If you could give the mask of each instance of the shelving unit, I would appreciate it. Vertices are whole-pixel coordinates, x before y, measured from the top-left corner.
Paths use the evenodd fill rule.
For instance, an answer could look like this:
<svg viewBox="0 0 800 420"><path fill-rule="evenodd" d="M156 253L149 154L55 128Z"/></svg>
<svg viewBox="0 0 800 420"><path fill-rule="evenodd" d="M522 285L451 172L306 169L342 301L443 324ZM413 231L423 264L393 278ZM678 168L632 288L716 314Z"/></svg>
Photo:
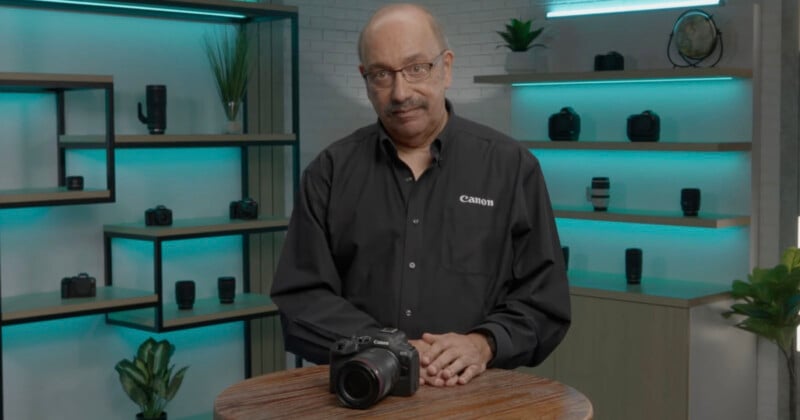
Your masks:
<svg viewBox="0 0 800 420"><path fill-rule="evenodd" d="M250 294L247 270L243 281L244 293L236 295L234 304L222 304L213 300L198 300L192 310L177 310L174 302L165 302L163 298L163 259L162 246L165 241L179 240L203 237L242 235L285 230L290 222L285 218L263 218L250 220L215 218L176 220L169 226L146 226L142 223L133 223L104 226L104 261L106 286L113 285L112 242L113 238L123 238L148 241L153 242L154 277L154 287L157 298L155 308L111 314L106 315L108 323L157 332L162 332L191 327L235 321L276 314L278 310L267 296Z"/></svg>
<svg viewBox="0 0 800 420"><path fill-rule="evenodd" d="M741 265L749 251L749 210L750 170L752 104L751 70L734 68L699 68L587 72L514 74L475 76L475 83L510 85L512 92L512 134L539 158L548 186L563 245L570 246L569 280L574 324L565 339L545 363L531 371L574 385L591 399L598 417L619 419L658 418L747 418L755 409L747 400L753 393L755 340L734 328L719 315L731 302L728 283L655 275L644 269L641 284L628 285L622 264L608 263L619 259L623 247L638 247L663 271L689 272L699 260L708 265L726 251L738 250L725 259ZM626 117L650 108L661 116L661 139L657 142L629 142L624 131ZM547 118L563 106L572 106L581 117L582 131L579 141L549 141L547 134ZM676 200L663 199L697 183L703 183L703 196L711 198L697 217L684 217ZM583 190L590 177L599 175L611 177L611 204L608 211L593 211ZM741 366L740 380L725 378L729 366ZM707 401L736 401L724 407ZM699 241L709 247L694 246L690 241ZM733 174L746 179L727 180ZM716 242L717 237L734 243ZM703 388L702 400L695 394Z"/></svg>
<svg viewBox="0 0 800 420"><path fill-rule="evenodd" d="M113 143L114 133L113 110L113 77L103 75L52 74L34 73L0 73L0 93L53 94L56 102L56 119L58 135L64 135L66 131L65 118L65 94L70 91L83 90L102 90L105 98L105 113L104 117L106 133L96 137L96 148L105 149L106 173L106 188L97 190L66 190L65 185L65 169L66 159L62 149L58 151L58 175L53 187L43 188L22 188L6 190L0 190L0 208L44 206L114 202L114 147Z"/></svg>
<svg viewBox="0 0 800 420"><path fill-rule="evenodd" d="M474 83L513 85L543 85L566 84L574 85L604 83L646 83L652 81L662 82L666 81L744 79L753 78L751 69L729 68L691 68L669 69L639 70L631 70L584 72L536 73L524 73L474 76Z"/></svg>
<svg viewBox="0 0 800 420"><path fill-rule="evenodd" d="M236 134L214 135L196 135L186 134L184 135L116 135L115 140L115 148L160 148L173 147L177 148L184 147L236 147L259 146L293 146L296 142L296 136L292 134ZM102 140L101 136L93 135L85 135L81 136L59 136L59 147L66 149L95 149L100 147Z"/></svg>
<svg viewBox="0 0 800 420"><path fill-rule="evenodd" d="M647 224L707 228L723 228L739 226L748 226L750 222L750 216L722 215L716 215L705 213L696 217L684 217L681 213L671 212L637 211L629 210L601 211L595 211L580 209L570 209L554 206L554 213L557 218L612 222Z"/></svg>
<svg viewBox="0 0 800 420"><path fill-rule="evenodd" d="M712 143L698 142L694 143L682 142L634 142L612 141L573 141L524 140L519 141L530 149L555 150L583 150L618 151L687 152L751 152L751 143L746 142L724 143Z"/></svg>
<svg viewBox="0 0 800 420"><path fill-rule="evenodd" d="M151 292L112 287L98 287L96 296L91 298L73 298L65 300L61 298L60 291L31 294L2 298L2 325L9 325L75 316L80 316L117 311L134 309L151 306L157 303L158 296Z"/></svg>
<svg viewBox="0 0 800 420"><path fill-rule="evenodd" d="M298 12L296 7L272 4L226 0L102 0L89 2L20 0L3 1L2 8L13 7L75 13L101 13L134 18L155 17L162 19L242 25L279 21L288 22L288 69L286 77L291 83L286 111L291 115L288 133L272 133L249 129L247 108L250 103L258 104L262 98L248 96L243 112L244 134L217 134L195 133L156 135L116 134L114 128L114 85L112 76L24 73L0 73L0 93L18 93L53 94L56 100L57 138L53 149L58 155L58 186L43 188L17 188L0 192L0 208L115 202L115 149L153 149L154 154L163 148L236 148L240 150L242 197L248 196L248 166L263 148L288 147L291 154L291 176L294 189L299 185L299 70ZM0 298L0 325L9 325L104 313L108 324L160 333L209 325L274 316L278 311L267 295L250 292L249 239L253 234L282 231L288 226L288 217L263 217L256 220L230 220L226 218L175 220L173 226L145 226L142 222L103 226L104 286L98 280L97 297L62 300L59 291ZM240 236L242 240L243 288L232 304L220 304L218 299L197 299L192 310L178 310L176 305L164 302L162 290L162 242L214 236ZM112 279L111 243L116 237L151 242L154 248L153 260L155 267L152 290L136 290L120 287L121 279ZM103 89L105 96L105 133L77 135L67 133L65 125L65 93L70 90ZM65 163L69 150L105 149L107 189L71 191L65 189ZM245 375L250 376L250 326L246 323L244 328L245 352ZM0 419L3 412L3 390L0 386ZM283 186L281 181L269 181L277 191ZM4 282L16 280L3 278Z"/></svg>

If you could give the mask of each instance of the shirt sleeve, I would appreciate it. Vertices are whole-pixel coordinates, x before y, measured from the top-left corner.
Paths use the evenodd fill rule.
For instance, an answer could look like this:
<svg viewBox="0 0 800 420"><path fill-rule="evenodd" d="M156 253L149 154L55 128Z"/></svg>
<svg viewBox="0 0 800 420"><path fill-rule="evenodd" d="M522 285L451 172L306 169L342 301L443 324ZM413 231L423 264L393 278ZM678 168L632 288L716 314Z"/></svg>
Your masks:
<svg viewBox="0 0 800 420"><path fill-rule="evenodd" d="M483 323L473 330L488 330L494 337L496 344L496 354L489 366L499 368L514 368L522 365L533 366L540 364L559 344L568 330L571 319L569 290L564 261L551 204L539 163L527 150L521 150L519 169L515 184L514 204L511 211L511 228L513 255L512 278L504 280L502 293Z"/></svg>
<svg viewBox="0 0 800 420"><path fill-rule="evenodd" d="M358 332L380 327L376 321L342 297L342 283L331 254L326 232L327 208L331 186L331 163L323 154L310 164L304 173L271 291L271 296L280 311L286 349L312 362L319 364L329 364L329 348L339 338L352 336Z"/></svg>

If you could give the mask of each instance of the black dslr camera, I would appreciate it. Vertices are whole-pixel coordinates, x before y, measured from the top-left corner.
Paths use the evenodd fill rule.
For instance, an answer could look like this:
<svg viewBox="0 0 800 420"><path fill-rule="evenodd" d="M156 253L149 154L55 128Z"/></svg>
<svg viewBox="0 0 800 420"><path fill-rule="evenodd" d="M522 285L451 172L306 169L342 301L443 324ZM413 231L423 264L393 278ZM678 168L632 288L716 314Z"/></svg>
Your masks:
<svg viewBox="0 0 800 420"><path fill-rule="evenodd" d="M594 61L594 71L624 70L624 57L619 53L615 51L612 51L606 54L599 54L595 56Z"/></svg>
<svg viewBox="0 0 800 420"><path fill-rule="evenodd" d="M231 202L229 208L230 219L258 219L258 203L249 197L241 200Z"/></svg>
<svg viewBox="0 0 800 420"><path fill-rule="evenodd" d="M660 120L659 116L650 110L646 110L640 114L635 114L628 117L627 122L627 135L630 141L635 142L654 142L659 140L660 134Z"/></svg>
<svg viewBox="0 0 800 420"><path fill-rule="evenodd" d="M389 394L397 396L412 396L419 386L419 356L416 348L408 342L404 333L394 328L384 328L371 335L364 335L335 341L330 352L330 392L335 393L344 405L352 408L365 409L371 406Z"/></svg>
<svg viewBox="0 0 800 420"><path fill-rule="evenodd" d="M548 122L548 133L551 140L556 141L573 141L578 140L580 132L580 116L570 107L564 107L557 113L550 115Z"/></svg>
<svg viewBox="0 0 800 420"><path fill-rule="evenodd" d="M87 273L80 273L76 276L63 278L61 282L61 298L64 299L71 298L94 297L96 296L96 280L94 277L90 277Z"/></svg>
<svg viewBox="0 0 800 420"><path fill-rule="evenodd" d="M172 211L163 205L159 205L154 208L147 209L145 212L145 224L148 226L167 226L172 225Z"/></svg>

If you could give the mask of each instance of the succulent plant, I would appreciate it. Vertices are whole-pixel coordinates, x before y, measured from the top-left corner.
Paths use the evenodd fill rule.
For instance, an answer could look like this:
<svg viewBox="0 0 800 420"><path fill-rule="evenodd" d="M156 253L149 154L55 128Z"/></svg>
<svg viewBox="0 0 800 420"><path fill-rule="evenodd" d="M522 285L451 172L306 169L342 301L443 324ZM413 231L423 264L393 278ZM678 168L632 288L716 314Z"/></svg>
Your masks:
<svg viewBox="0 0 800 420"><path fill-rule="evenodd" d="M532 29L532 20L523 21L518 19L512 18L509 24L506 24L506 31L496 31L501 36L505 42L504 46L513 52L526 51L534 47L546 47L542 44L535 44L534 41L540 36L544 29L543 27Z"/></svg>

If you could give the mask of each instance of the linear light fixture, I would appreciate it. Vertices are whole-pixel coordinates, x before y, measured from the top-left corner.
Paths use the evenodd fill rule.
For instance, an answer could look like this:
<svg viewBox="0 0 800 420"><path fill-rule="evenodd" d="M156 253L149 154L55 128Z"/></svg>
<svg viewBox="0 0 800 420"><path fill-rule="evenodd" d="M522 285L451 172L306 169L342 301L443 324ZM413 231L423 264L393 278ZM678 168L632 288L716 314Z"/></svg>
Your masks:
<svg viewBox="0 0 800 420"><path fill-rule="evenodd" d="M246 15L231 13L190 9L162 7L132 4L116 3L112 3L100 1L66 0L31 0L36 2L93 7L102 7L112 9L117 9L134 10L163 13L168 13L214 17L236 19L245 19Z"/></svg>
<svg viewBox="0 0 800 420"><path fill-rule="evenodd" d="M658 1L645 1L618 0L614 1L606 1L601 4L590 2L576 5L574 4L552 7L546 14L546 18L555 18L588 15L619 13L664 9L705 6L712 6L719 5L720 0L680 0Z"/></svg>
<svg viewBox="0 0 800 420"><path fill-rule="evenodd" d="M613 80L592 80L588 81L584 80L574 81L559 81L511 83L513 87L540 86L571 85L585 85L608 84L652 83L690 82L699 81L725 81L732 80L734 77L726 76L720 76L718 77L698 77L676 78L665 78L661 79L657 78L639 79Z"/></svg>

